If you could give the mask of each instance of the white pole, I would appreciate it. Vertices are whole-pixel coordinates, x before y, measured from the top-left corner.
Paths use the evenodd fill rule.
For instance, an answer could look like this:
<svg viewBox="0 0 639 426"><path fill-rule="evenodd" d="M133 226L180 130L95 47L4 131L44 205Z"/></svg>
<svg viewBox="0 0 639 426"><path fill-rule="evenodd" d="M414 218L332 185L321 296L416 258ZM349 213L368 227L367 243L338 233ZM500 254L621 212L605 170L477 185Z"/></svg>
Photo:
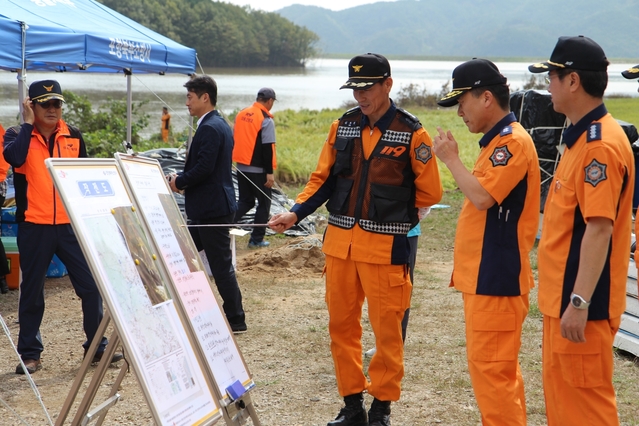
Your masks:
<svg viewBox="0 0 639 426"><path fill-rule="evenodd" d="M22 63L21 68L18 72L18 90L19 94L18 98L20 115L20 123L23 123L22 113L23 101L26 97L26 80L27 76L26 63L26 31L28 27L25 22L20 22L21 27L22 39L21 54L22 52Z"/></svg>
<svg viewBox="0 0 639 426"><path fill-rule="evenodd" d="M132 78L132 74L130 70L125 70L127 78L127 142L132 145Z"/></svg>

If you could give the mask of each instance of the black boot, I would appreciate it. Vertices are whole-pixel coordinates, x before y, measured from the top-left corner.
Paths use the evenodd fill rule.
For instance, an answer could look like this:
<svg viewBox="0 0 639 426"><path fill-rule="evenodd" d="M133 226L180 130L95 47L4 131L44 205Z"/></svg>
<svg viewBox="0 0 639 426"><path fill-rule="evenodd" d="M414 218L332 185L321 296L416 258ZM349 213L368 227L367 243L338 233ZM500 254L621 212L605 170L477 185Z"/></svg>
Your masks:
<svg viewBox="0 0 639 426"><path fill-rule="evenodd" d="M0 277L0 293L5 294L9 292L8 283L7 285L6 279L4 276L2 277Z"/></svg>
<svg viewBox="0 0 639 426"><path fill-rule="evenodd" d="M342 408L335 420L328 423L327 426L368 426L368 420L362 392L344 397L345 407Z"/></svg>
<svg viewBox="0 0 639 426"><path fill-rule="evenodd" d="M375 398L372 403L370 409L368 413L369 417L369 426L391 426L390 417L391 411L390 407L391 401L381 401Z"/></svg>

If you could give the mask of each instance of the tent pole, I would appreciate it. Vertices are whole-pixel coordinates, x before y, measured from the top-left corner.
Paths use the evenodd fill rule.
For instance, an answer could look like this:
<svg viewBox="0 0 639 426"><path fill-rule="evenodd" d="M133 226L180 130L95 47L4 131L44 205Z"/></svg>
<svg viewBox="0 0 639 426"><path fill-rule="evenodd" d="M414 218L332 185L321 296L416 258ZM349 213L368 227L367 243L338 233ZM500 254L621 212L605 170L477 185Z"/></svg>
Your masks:
<svg viewBox="0 0 639 426"><path fill-rule="evenodd" d="M28 27L25 22L20 22L21 27L22 39L22 44L21 48L22 52L22 63L21 68L18 72L18 97L20 116L20 123L23 124L23 117L22 112L23 104L22 106L23 101L26 97L26 79L27 75L26 56L26 31Z"/></svg>
<svg viewBox="0 0 639 426"><path fill-rule="evenodd" d="M126 70L125 68L125 72L127 77L127 142L132 145L132 74L131 70Z"/></svg>

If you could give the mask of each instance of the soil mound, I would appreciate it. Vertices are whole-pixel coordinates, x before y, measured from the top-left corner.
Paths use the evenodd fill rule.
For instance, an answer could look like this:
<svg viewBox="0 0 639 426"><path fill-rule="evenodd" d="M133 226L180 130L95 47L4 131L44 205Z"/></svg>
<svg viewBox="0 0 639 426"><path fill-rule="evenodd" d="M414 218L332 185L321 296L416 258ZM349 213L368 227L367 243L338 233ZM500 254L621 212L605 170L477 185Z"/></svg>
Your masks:
<svg viewBox="0 0 639 426"><path fill-rule="evenodd" d="M240 273L267 273L272 274L277 271L293 274L322 273L325 260L324 255L321 250L321 235L315 234L304 237L299 237L292 239L285 244L276 248L263 250L251 251L240 258L237 262L237 268Z"/></svg>

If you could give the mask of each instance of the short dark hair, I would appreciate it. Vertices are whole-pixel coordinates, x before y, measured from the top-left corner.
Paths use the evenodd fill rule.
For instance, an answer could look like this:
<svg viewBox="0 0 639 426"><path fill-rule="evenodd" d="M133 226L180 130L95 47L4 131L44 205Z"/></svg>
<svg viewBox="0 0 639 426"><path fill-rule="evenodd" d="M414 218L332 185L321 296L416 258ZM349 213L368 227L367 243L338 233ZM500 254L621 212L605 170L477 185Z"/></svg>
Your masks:
<svg viewBox="0 0 639 426"><path fill-rule="evenodd" d="M209 95L210 101L213 106L216 106L217 102L217 85L214 79L209 76L204 75L193 78L183 85L188 91L193 92L200 98L205 92Z"/></svg>
<svg viewBox="0 0 639 426"><path fill-rule="evenodd" d="M508 85L504 84L499 84L497 85L493 85L477 87L470 90L473 97L477 98L486 91L491 92L494 97L497 101L501 109L509 110L510 93Z"/></svg>
<svg viewBox="0 0 639 426"><path fill-rule="evenodd" d="M608 74L606 70L602 71L577 70L573 69L559 69L557 72L558 79L563 80L568 75L573 72L577 73L580 78L581 84L587 94L596 98L603 98L606 87L607 89L608 78Z"/></svg>

